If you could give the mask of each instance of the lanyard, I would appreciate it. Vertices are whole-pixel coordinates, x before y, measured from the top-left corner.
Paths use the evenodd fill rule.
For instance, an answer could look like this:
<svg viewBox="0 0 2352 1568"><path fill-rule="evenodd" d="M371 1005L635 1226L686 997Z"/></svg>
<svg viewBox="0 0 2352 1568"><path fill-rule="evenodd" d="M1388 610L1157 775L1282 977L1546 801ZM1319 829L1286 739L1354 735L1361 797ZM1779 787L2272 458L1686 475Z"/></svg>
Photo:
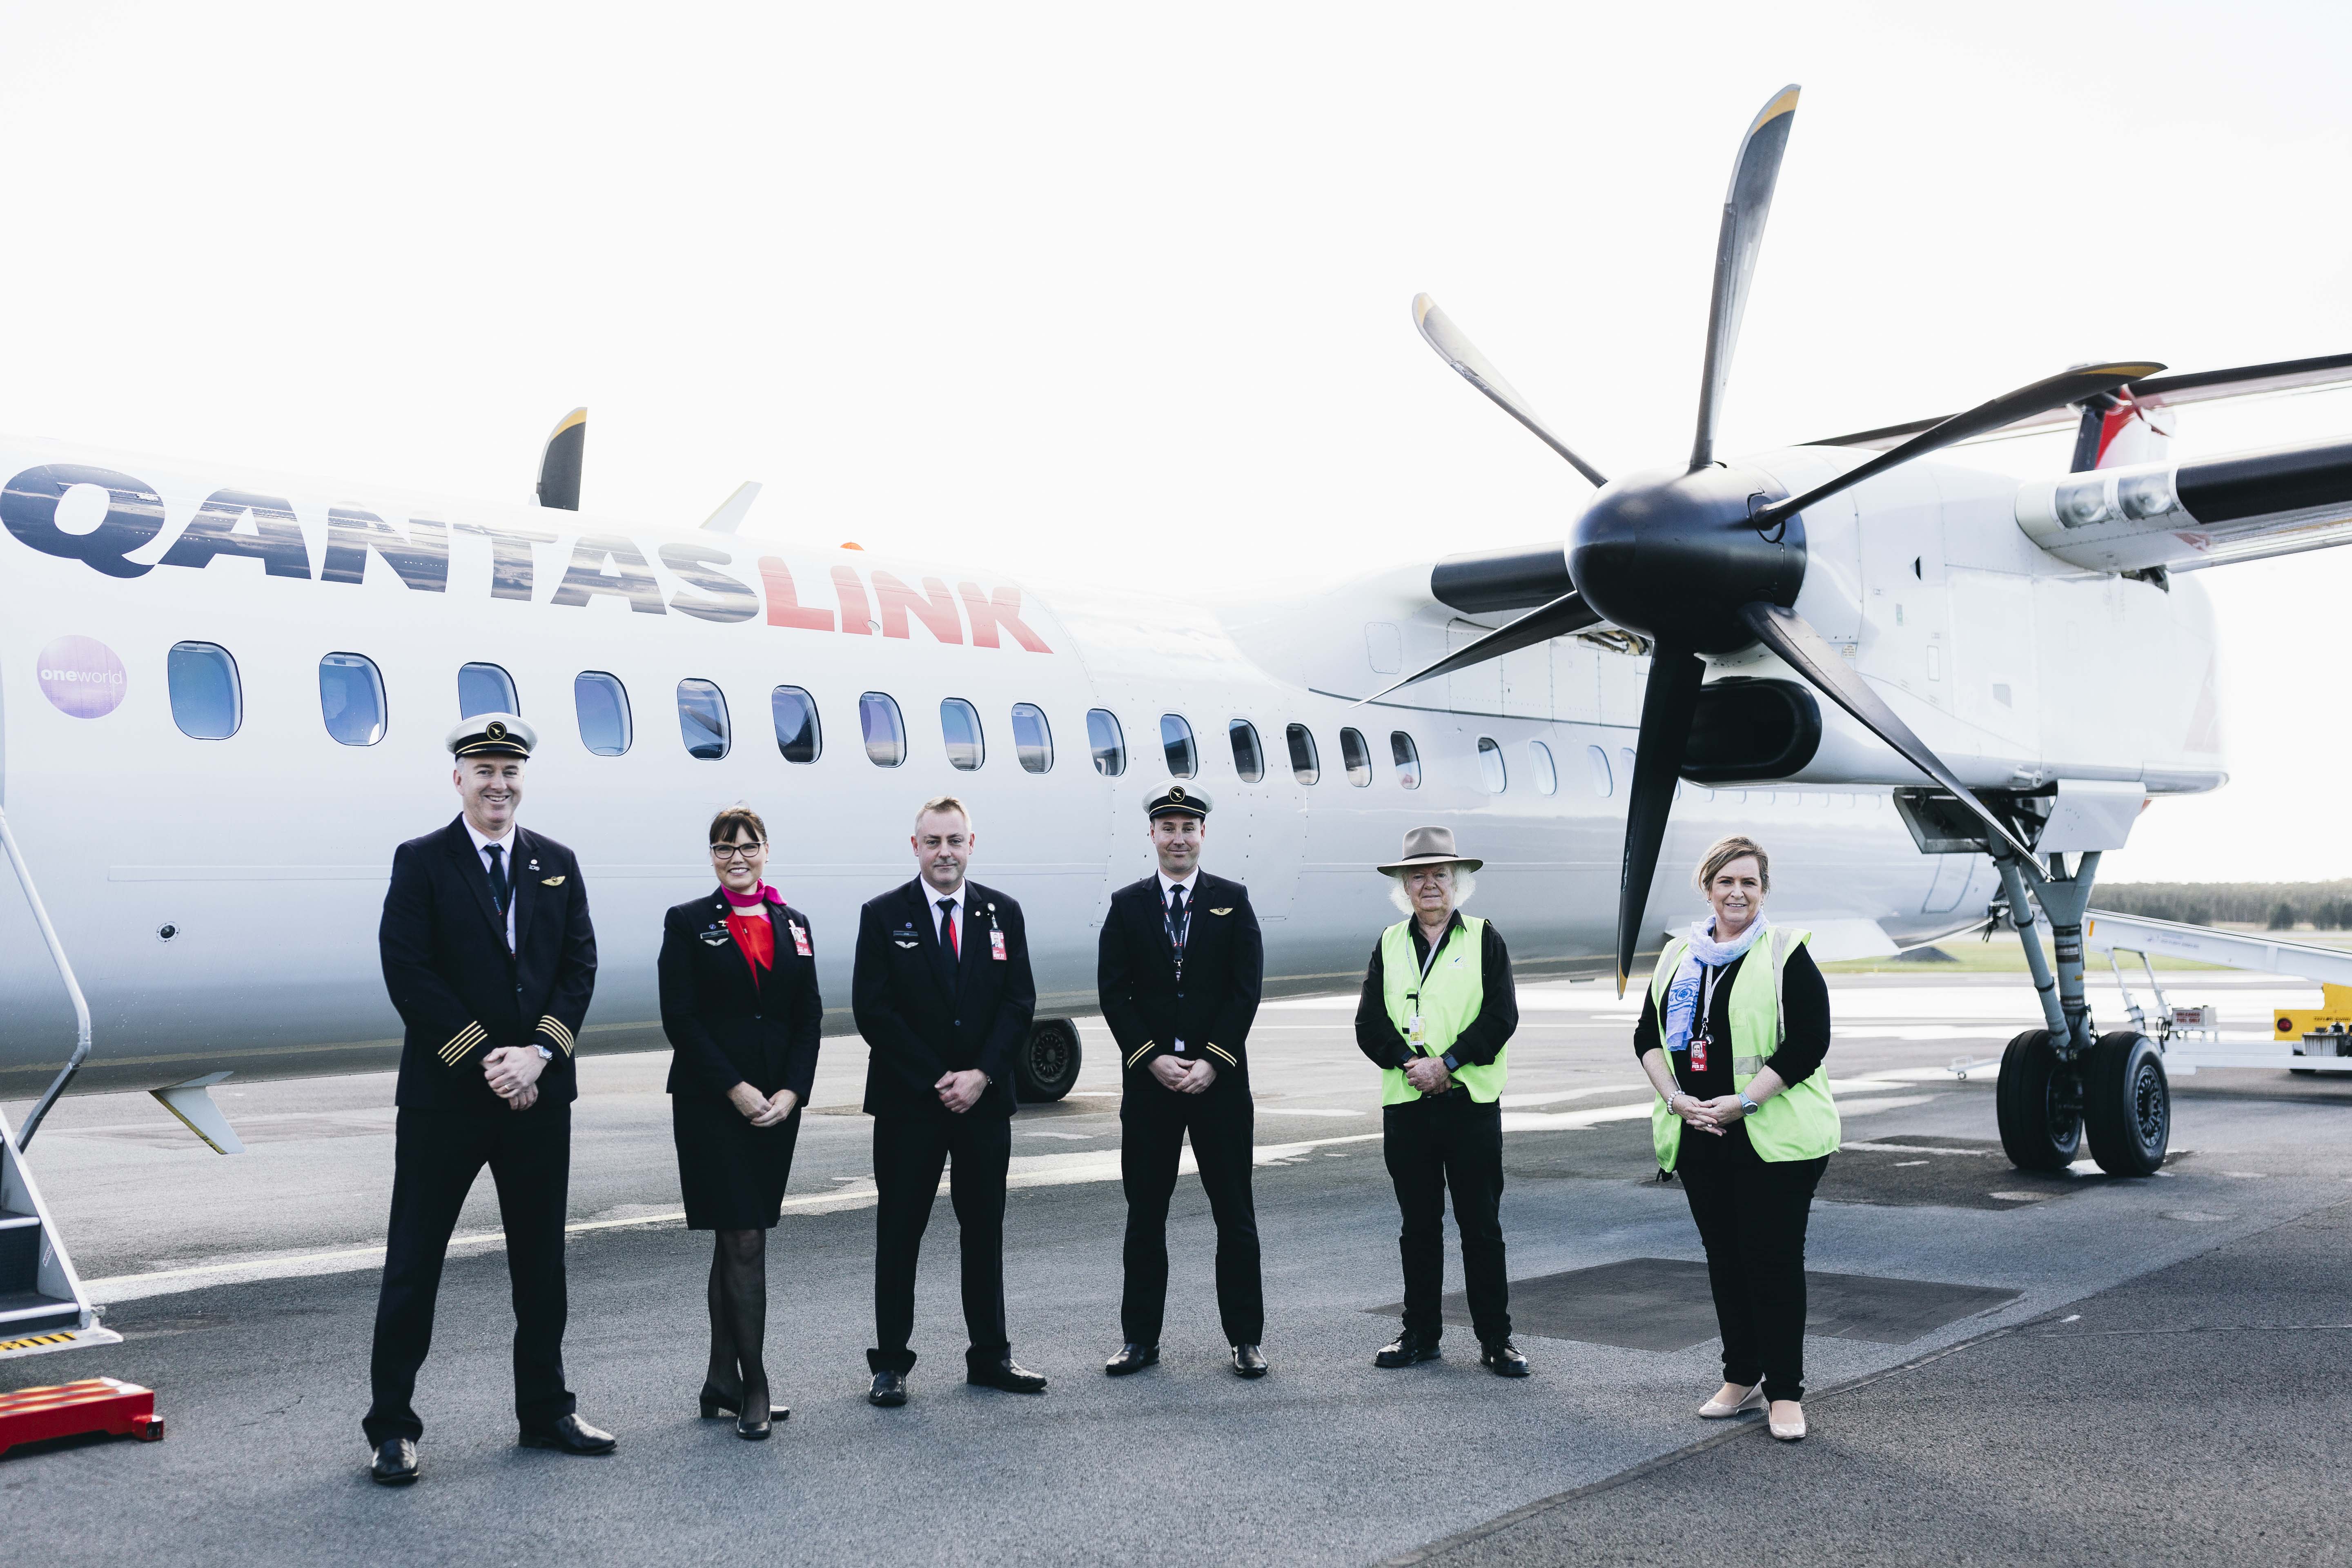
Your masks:
<svg viewBox="0 0 2352 1568"><path fill-rule="evenodd" d="M1408 993L1407 999L1412 1008L1408 1033L1407 1045L1418 1054L1426 1054L1422 1018L1419 1006L1419 995L1440 952L1453 934L1451 923L1437 941L1428 943L1428 950L1422 963L1418 978L1412 990Z"/></svg>
<svg viewBox="0 0 2352 1568"><path fill-rule="evenodd" d="M1183 967L1189 935L1189 928L1192 918L1194 900L1192 890L1186 890L1182 921L1179 923L1170 911L1168 898L1162 897L1163 927L1170 941L1178 985L1181 987Z"/></svg>

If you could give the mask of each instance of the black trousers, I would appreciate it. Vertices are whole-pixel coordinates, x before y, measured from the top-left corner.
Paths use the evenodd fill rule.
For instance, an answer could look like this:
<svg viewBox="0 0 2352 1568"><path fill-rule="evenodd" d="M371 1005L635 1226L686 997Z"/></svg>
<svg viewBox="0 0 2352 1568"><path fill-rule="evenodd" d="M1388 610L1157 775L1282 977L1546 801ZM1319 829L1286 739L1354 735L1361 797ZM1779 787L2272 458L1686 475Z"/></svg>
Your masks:
<svg viewBox="0 0 2352 1568"><path fill-rule="evenodd" d="M1482 1345L1496 1343L1511 1336L1505 1246L1498 1216L1504 1183L1499 1100L1481 1105L1458 1087L1444 1095L1385 1106L1383 1151L1403 1220L1400 1240L1405 1287L1403 1325L1406 1332L1433 1342L1442 1335L1441 1300L1444 1270L1444 1222L1446 1191L1451 1190L1474 1330Z"/></svg>
<svg viewBox="0 0 2352 1568"><path fill-rule="evenodd" d="M420 1437L424 1427L412 1405L416 1375L428 1352L446 1247L467 1194L486 1163L496 1184L506 1242L516 1326L512 1352L516 1415L524 1429L544 1429L576 1409L574 1395L565 1388L561 1350L567 1317L564 1247L570 1147L570 1104L542 1103L527 1111L480 1112L409 1107L397 1110L394 1179L386 1256L373 1337L372 1362L373 1405L362 1424L371 1446L399 1436Z"/></svg>
<svg viewBox="0 0 2352 1568"><path fill-rule="evenodd" d="M1705 1247L1722 1341L1726 1382L1746 1386L1762 1380L1768 1400L1802 1399L1802 1334L1806 1319L1804 1243L1811 1199L1828 1163L1827 1155L1806 1161L1766 1162L1754 1152L1744 1125L1735 1124L1720 1138L1685 1127L1676 1165Z"/></svg>
<svg viewBox="0 0 2352 1568"><path fill-rule="evenodd" d="M1151 1080L1129 1086L1122 1100L1122 1181L1128 1209L1123 1251L1122 1332L1127 1342L1157 1344L1162 1329L1169 1269L1165 1226L1187 1133L1217 1229L1215 1278L1222 1328L1230 1344L1259 1343L1265 1331L1261 1259L1252 1193L1254 1104L1244 1083L1234 1081L1198 1095L1176 1093Z"/></svg>
<svg viewBox="0 0 2352 1568"><path fill-rule="evenodd" d="M918 1358L909 1347L915 1312L915 1285L919 1251L944 1168L948 1168L951 1203L960 1227L962 1304L969 1336L968 1366L992 1365L1008 1353L1003 1288L1003 1236L1010 1145L1010 1118L941 1111L875 1117L874 1160L878 1195L876 1280L877 1347L868 1351L869 1371L908 1373Z"/></svg>

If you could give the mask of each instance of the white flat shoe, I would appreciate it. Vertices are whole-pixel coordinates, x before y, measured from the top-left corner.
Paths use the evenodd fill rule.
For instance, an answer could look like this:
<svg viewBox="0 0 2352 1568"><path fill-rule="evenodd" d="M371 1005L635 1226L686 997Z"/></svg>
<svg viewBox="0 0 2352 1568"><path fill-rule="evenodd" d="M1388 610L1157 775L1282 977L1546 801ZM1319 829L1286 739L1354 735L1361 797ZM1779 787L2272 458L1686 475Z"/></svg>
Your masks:
<svg viewBox="0 0 2352 1568"><path fill-rule="evenodd" d="M1801 1405L1795 1401L1777 1401L1772 1405L1768 1414L1768 1424L1770 1434L1775 1439L1785 1442L1801 1441L1807 1435L1808 1428ZM1784 1417L1783 1411L1790 1413Z"/></svg>
<svg viewBox="0 0 2352 1568"><path fill-rule="evenodd" d="M1766 1411L1767 1405L1760 1384L1750 1387L1746 1395L1737 1402L1727 1403L1717 1398L1711 1398L1699 1407L1698 1414L1701 1419L1715 1420L1727 1419L1747 1413Z"/></svg>

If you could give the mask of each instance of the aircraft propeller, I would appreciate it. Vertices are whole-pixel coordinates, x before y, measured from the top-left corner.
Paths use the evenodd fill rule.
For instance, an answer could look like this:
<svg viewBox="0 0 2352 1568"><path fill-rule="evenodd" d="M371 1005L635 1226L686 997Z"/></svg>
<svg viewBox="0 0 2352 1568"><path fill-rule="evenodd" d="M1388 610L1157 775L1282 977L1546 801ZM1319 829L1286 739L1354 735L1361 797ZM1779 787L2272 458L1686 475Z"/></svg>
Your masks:
<svg viewBox="0 0 2352 1568"><path fill-rule="evenodd" d="M2032 852L2004 820L1977 798L1793 606L1805 572L1804 510L1901 464L2035 415L2099 395L2164 370L2155 363L2114 363L2080 367L2021 388L1944 421L1800 496L1789 497L1763 472L1722 463L1714 451L1745 304L1800 90L1792 85L1774 96L1750 123L1736 158L1719 232L1696 426L1688 464L1607 480L1551 432L1495 368L1424 293L1413 300L1415 324L1441 357L1601 489L1573 526L1566 557L1573 589L1365 700L1605 622L1645 636L1654 646L1630 787L1617 925L1617 981L1622 995L1694 721L1707 656L1734 653L1759 642L1982 820L1999 841L2029 859Z"/></svg>

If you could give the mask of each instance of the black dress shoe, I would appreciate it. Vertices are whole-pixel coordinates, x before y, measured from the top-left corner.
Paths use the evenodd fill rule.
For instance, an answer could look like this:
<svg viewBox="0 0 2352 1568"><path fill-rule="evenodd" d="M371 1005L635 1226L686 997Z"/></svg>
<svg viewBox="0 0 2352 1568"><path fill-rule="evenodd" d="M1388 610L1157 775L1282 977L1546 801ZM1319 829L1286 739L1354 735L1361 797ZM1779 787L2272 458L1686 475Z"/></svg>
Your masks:
<svg viewBox="0 0 2352 1568"><path fill-rule="evenodd" d="M371 1478L377 1483L388 1486L405 1486L418 1479L421 1470L419 1453L415 1440L404 1437L394 1437L376 1447L370 1470Z"/></svg>
<svg viewBox="0 0 2352 1568"><path fill-rule="evenodd" d="M972 1364L968 1367L968 1383L974 1385L989 1387L1010 1393L1040 1394L1045 1390L1048 1379L1021 1367L1008 1356L992 1363Z"/></svg>
<svg viewBox="0 0 2352 1568"><path fill-rule="evenodd" d="M772 1421L789 1419L789 1407L776 1406L772 1408L769 1419L755 1422L739 1416L735 1428L737 1436L748 1440L764 1440L771 1436Z"/></svg>
<svg viewBox="0 0 2352 1568"><path fill-rule="evenodd" d="M575 1415L567 1415L549 1427L523 1430L518 1438L521 1446L555 1450L581 1456L597 1456L612 1453L617 1447L617 1438L613 1435L593 1426Z"/></svg>
<svg viewBox="0 0 2352 1568"><path fill-rule="evenodd" d="M1437 1342L1406 1331L1378 1352L1375 1357L1375 1367L1390 1369L1405 1367L1440 1357L1441 1352Z"/></svg>
<svg viewBox="0 0 2352 1568"><path fill-rule="evenodd" d="M1508 1339L1483 1346L1480 1363L1497 1375L1513 1378L1528 1376L1529 1362Z"/></svg>
<svg viewBox="0 0 2352 1568"><path fill-rule="evenodd" d="M699 1394L700 1415L706 1420L739 1415L740 1394L728 1394L707 1381Z"/></svg>
<svg viewBox="0 0 2352 1568"><path fill-rule="evenodd" d="M1160 1358L1158 1343L1143 1344L1129 1342L1105 1363L1106 1373L1115 1377L1129 1375L1157 1363Z"/></svg>
<svg viewBox="0 0 2352 1568"><path fill-rule="evenodd" d="M1232 1366L1236 1374L1245 1379L1254 1379L1265 1376L1270 1368L1257 1343L1234 1344L1232 1351Z"/></svg>
<svg viewBox="0 0 2352 1568"><path fill-rule="evenodd" d="M875 1373L867 1398L870 1405L882 1407L897 1407L906 1405L908 1393L903 1373L883 1369Z"/></svg>

